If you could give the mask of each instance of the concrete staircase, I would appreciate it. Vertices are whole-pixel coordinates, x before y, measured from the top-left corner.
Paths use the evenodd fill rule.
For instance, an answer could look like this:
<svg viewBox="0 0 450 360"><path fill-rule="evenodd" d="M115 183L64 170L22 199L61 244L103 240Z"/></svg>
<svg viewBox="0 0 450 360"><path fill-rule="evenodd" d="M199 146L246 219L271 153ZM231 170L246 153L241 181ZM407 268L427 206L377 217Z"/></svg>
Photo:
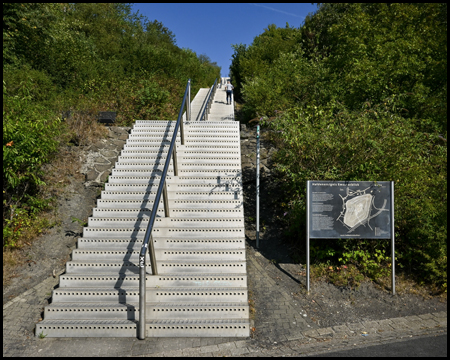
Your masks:
<svg viewBox="0 0 450 360"><path fill-rule="evenodd" d="M155 247L158 275L153 276L148 264L146 282L147 290L146 337L246 337L250 334L240 153L239 123L220 118L227 112L232 111L233 106L222 104L223 90L218 89L211 109L210 120L185 122L185 145L181 145L178 133L177 148L179 175L174 177L171 163L167 179L170 216L165 218L162 199L152 234ZM175 121L153 121L137 120L90 219L70 260L66 265L66 273L60 277L59 287L53 291L51 304L45 308L44 320L36 325L36 337L41 334L51 337L136 337L139 314L139 279L138 256L173 132ZM192 118L201 111L198 105L207 94L202 88L192 103Z"/></svg>

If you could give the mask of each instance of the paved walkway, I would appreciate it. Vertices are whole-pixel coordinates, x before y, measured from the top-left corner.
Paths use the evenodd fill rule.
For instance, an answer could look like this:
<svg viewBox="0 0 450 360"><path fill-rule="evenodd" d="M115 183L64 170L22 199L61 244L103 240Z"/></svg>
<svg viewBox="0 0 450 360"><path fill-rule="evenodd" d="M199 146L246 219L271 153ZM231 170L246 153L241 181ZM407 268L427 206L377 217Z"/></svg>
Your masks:
<svg viewBox="0 0 450 360"><path fill-rule="evenodd" d="M186 356L288 356L309 355L398 341L409 338L447 334L447 313L443 312L374 321L365 321L337 326L320 328L304 313L300 302L295 300L281 289L257 261L258 252L248 251L249 288L251 292L251 305L255 307L258 315L253 324L256 336L247 339L229 338L149 338L143 341L126 338L47 338L41 339L34 336L35 323L41 318L43 309L50 299L51 291L58 283L59 273L55 278L51 277L9 302L3 306L3 356Z"/></svg>
<svg viewBox="0 0 450 360"><path fill-rule="evenodd" d="M227 106L226 99L226 92L224 86L217 89L213 101L208 119L210 121L224 121L228 120L235 121L234 112L234 96L232 96L231 104Z"/></svg>

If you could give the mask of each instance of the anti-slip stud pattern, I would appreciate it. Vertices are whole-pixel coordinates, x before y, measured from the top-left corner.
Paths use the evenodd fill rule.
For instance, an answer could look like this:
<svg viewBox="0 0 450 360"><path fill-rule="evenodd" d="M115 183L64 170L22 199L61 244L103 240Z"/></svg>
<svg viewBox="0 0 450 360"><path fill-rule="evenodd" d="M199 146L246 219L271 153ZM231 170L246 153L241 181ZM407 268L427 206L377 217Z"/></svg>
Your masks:
<svg viewBox="0 0 450 360"><path fill-rule="evenodd" d="M139 254L165 163L169 160L169 169L166 179L169 200L170 216L165 218L163 198L160 201L152 234L159 275L153 276L147 253L146 281L147 337L223 336L228 337L248 337L250 333L246 265L242 174L240 156L240 129L238 121L217 121L185 122L185 144L181 145L180 133L177 134L178 177L173 172L173 158L167 156L176 121L137 120L109 177L106 185L72 255L72 260L66 263L66 273L60 276L60 286L53 291L51 304L45 308L43 321L36 325L36 335L43 333L49 337L136 337L139 311L139 269L138 264Z"/></svg>

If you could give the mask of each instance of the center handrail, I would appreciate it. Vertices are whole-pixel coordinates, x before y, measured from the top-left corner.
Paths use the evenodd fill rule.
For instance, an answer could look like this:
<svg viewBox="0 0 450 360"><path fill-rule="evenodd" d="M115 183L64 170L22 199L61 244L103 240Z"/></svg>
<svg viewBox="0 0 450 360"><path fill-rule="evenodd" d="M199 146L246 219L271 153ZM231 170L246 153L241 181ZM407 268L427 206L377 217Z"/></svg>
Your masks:
<svg viewBox="0 0 450 360"><path fill-rule="evenodd" d="M214 97L216 90L216 88L217 78L216 78L214 83L209 92L206 103L204 107L201 115L199 119L202 120L204 117L205 116L205 118L204 120L208 120L208 112L207 110L209 110L211 106L210 101L212 99L211 94ZM205 110L206 112L206 116L205 114Z"/></svg>
<svg viewBox="0 0 450 360"><path fill-rule="evenodd" d="M165 217L169 216L167 192L165 183L172 153L174 154L174 159L173 164L174 170L174 174L177 175L176 162L176 144L175 144L179 127L181 122L181 142L184 146L183 115L183 110L186 102L186 98L189 93L189 104L190 102L190 78L187 84L182 103L168 152L158 188L144 238L139 255L139 311L138 334L138 338L142 340L145 339L145 324L146 302L146 266L145 259L148 246L149 247L152 272L153 275L157 275L157 271L152 232L161 196L163 192L165 209ZM187 107L187 121L189 121L190 115L190 103Z"/></svg>

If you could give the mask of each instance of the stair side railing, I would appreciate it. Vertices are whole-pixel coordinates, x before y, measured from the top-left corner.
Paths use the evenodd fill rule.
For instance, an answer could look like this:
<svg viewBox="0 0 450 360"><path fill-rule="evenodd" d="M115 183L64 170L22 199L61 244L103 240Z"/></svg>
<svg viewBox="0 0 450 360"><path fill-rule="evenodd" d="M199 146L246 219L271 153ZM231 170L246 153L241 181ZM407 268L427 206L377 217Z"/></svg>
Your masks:
<svg viewBox="0 0 450 360"><path fill-rule="evenodd" d="M217 88L217 77L216 79L208 94L206 102L200 117L199 120L208 120L208 116L211 108L212 102L216 92Z"/></svg>
<svg viewBox="0 0 450 360"><path fill-rule="evenodd" d="M146 314L146 256L147 248L149 249L152 275L158 275L152 232L162 193L163 199L165 217L170 217L170 212L168 202L166 179L171 157L173 154L173 161L174 175L178 176L178 168L176 150L176 140L179 127L181 134L181 145L184 145L183 109L186 104L187 106L186 120L190 121L190 78L187 84L182 103L175 127L163 170L156 195L144 238L139 255L139 310L138 333L138 339L145 340ZM186 98L188 98L187 105Z"/></svg>

